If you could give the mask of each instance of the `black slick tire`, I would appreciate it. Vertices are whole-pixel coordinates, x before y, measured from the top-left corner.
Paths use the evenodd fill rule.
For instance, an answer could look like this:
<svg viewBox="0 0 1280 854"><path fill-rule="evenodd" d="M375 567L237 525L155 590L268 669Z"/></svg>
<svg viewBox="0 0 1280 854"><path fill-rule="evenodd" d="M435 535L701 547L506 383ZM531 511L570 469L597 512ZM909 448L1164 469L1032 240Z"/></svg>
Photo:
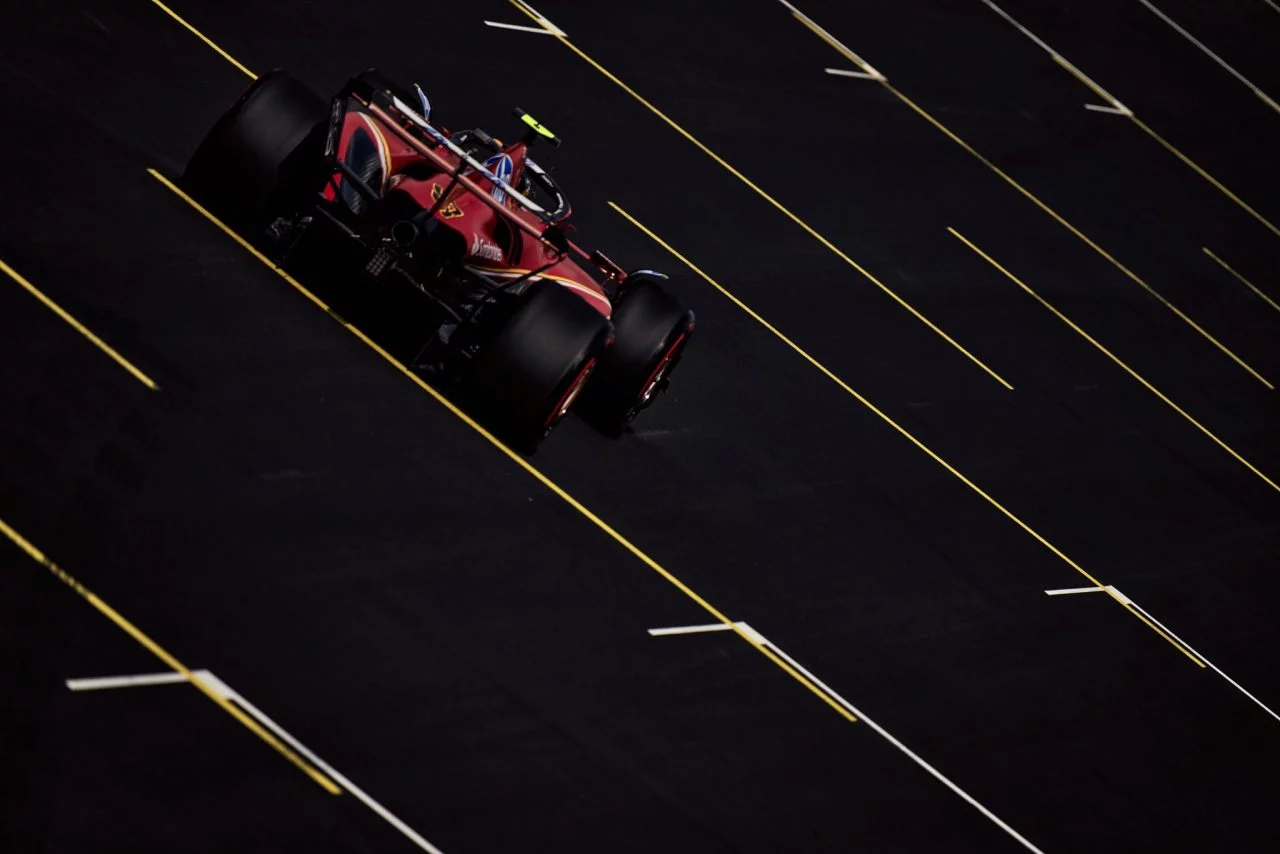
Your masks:
<svg viewBox="0 0 1280 854"><path fill-rule="evenodd" d="M328 113L328 105L317 95L286 72L277 69L260 76L220 118L190 158L180 184L208 209L235 227L254 230L269 223L270 218L318 187L323 178L319 169L322 125Z"/></svg>
<svg viewBox="0 0 1280 854"><path fill-rule="evenodd" d="M644 409L666 390L672 374L694 329L694 315L655 280L637 277L628 282L612 316L615 332L615 342L602 356L591 381L579 400L579 413L595 427L608 435L618 435Z"/></svg>
<svg viewBox="0 0 1280 854"><path fill-rule="evenodd" d="M496 433L522 451L531 451L550 433L586 385L601 352L608 346L612 333L611 323L582 299L559 285L549 282L537 282L522 297L518 309L489 342L483 346L465 374L462 389L464 401Z"/></svg>

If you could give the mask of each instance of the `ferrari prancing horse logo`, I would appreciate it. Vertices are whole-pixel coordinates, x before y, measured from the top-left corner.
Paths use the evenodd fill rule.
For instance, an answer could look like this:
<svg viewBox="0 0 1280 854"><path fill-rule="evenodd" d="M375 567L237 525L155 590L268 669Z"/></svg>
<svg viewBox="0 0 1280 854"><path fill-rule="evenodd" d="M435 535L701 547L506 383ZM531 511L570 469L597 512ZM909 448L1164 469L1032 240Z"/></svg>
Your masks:
<svg viewBox="0 0 1280 854"><path fill-rule="evenodd" d="M450 201L445 204L440 208L439 215L445 219L460 218L465 216L465 212L460 209L454 202ZM437 183L432 183L431 190L431 196L434 201L439 201L444 193L442 189Z"/></svg>

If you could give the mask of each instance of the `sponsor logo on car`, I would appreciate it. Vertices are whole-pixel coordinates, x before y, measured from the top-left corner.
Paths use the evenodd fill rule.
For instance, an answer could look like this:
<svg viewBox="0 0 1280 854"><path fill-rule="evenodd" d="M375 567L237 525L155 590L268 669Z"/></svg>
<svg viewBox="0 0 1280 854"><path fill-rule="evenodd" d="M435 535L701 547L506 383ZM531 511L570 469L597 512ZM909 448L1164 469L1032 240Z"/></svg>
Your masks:
<svg viewBox="0 0 1280 854"><path fill-rule="evenodd" d="M439 211L439 216L445 219L460 218L464 216L465 212L458 207L454 202L450 201L443 205ZM431 190L431 196L433 200L439 201L443 194L443 190L437 183L432 183Z"/></svg>
<svg viewBox="0 0 1280 854"><path fill-rule="evenodd" d="M514 165L511 157L505 154L497 154L486 160L483 165L495 176L502 181L509 184L514 170ZM505 202L507 195L502 186L495 186L491 192L492 197L500 203Z"/></svg>
<svg viewBox="0 0 1280 854"><path fill-rule="evenodd" d="M469 253L472 257L485 259L495 261L501 261L503 257L502 249L495 243L476 234L473 238Z"/></svg>

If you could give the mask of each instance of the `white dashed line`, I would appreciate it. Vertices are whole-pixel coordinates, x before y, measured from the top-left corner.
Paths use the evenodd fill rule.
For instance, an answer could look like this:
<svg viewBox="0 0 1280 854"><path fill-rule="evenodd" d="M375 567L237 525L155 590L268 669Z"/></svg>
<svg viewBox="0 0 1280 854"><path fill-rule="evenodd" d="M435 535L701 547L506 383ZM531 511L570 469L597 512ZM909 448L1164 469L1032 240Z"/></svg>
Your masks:
<svg viewBox="0 0 1280 854"><path fill-rule="evenodd" d="M1049 53L1053 59L1110 104L1111 111L1121 115L1133 116L1132 112L1119 101L1050 46L998 6L991 0L982 0L985 4L1045 51ZM1092 105L1086 105L1086 109L1098 109Z"/></svg>
<svg viewBox="0 0 1280 854"><path fill-rule="evenodd" d="M535 27L497 22L485 20L484 24L490 27L544 35L555 35L550 30L540 27Z"/></svg>
<svg viewBox="0 0 1280 854"><path fill-rule="evenodd" d="M785 0L778 0L782 5L787 8L796 19L852 62L860 67L868 78L881 82L887 81L886 77L840 41L793 5Z"/></svg>
<svg viewBox="0 0 1280 854"><path fill-rule="evenodd" d="M1148 0L1138 0L1146 7L1176 31L1193 44L1250 89L1254 94L1275 111L1280 112L1280 105L1216 54Z"/></svg>
<svg viewBox="0 0 1280 854"><path fill-rule="evenodd" d="M879 79L868 73L843 69L831 68L824 68L825 72L830 75L871 80Z"/></svg>
<svg viewBox="0 0 1280 854"><path fill-rule="evenodd" d="M70 679L66 680L66 687L75 692L178 683L187 682L186 676L177 672L164 672L153 674L144 674L128 676Z"/></svg>
<svg viewBox="0 0 1280 854"><path fill-rule="evenodd" d="M1197 650L1162 623L1145 609L1110 584L1104 587L1072 588L1045 591L1049 596L1104 591L1123 604L1136 610L1197 657L1202 662L1271 716L1280 722L1280 716L1237 682L1206 658Z"/></svg>
<svg viewBox="0 0 1280 854"><path fill-rule="evenodd" d="M852 715L859 719L906 756L1004 831L1028 850L1037 854L1045 854L1041 850L936 769L912 751L903 743L836 692L757 631L744 622L707 625L648 630L650 635L692 634L736 628L749 640L783 659Z"/></svg>
<svg viewBox="0 0 1280 854"><path fill-rule="evenodd" d="M1085 104L1084 107L1087 110L1103 113L1126 116L1132 116L1133 112L1126 107L1109 107L1092 104Z"/></svg>
<svg viewBox="0 0 1280 854"><path fill-rule="evenodd" d="M1091 586L1089 587L1067 588L1048 590L1044 590L1046 594L1051 596L1101 592L1106 592L1106 587Z"/></svg>
<svg viewBox="0 0 1280 854"><path fill-rule="evenodd" d="M567 33L558 27L528 3L523 0L511 0L511 2L520 8L536 20L541 25L553 35L561 37L567 37Z"/></svg>
<svg viewBox="0 0 1280 854"><path fill-rule="evenodd" d="M663 636L700 633L720 631L727 631L733 628L730 624L724 623L677 627L650 629L647 632L652 636Z"/></svg>
<svg viewBox="0 0 1280 854"><path fill-rule="evenodd" d="M325 774L420 848L430 854L444 854L437 848L296 739L273 720L207 669L190 671L197 679L224 699L234 703ZM183 674L174 672L130 676L66 679L67 687L73 691L83 691L187 682Z"/></svg>

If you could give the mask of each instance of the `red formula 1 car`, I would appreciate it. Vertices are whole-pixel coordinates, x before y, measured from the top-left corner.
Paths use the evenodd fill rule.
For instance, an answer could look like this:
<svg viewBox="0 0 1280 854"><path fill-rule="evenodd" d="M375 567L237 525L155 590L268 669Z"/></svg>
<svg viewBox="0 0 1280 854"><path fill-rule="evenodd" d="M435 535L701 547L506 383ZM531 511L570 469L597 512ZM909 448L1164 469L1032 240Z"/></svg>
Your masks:
<svg viewBox="0 0 1280 854"><path fill-rule="evenodd" d="M599 428L616 435L665 388L694 328L694 315L664 288L661 274L646 270L625 272L601 252L585 252L566 237L564 223L572 211L556 181L528 155L535 141L558 146L559 140L539 122L517 110L526 132L509 145L477 129L451 133L430 123L430 103L420 87L403 88L371 69L353 78L328 104L282 70L257 79L213 127L187 165L182 183L205 206L246 232L300 276L340 276L369 291L404 284L421 295L423 344L412 363L508 439L532 449L573 406Z"/></svg>

